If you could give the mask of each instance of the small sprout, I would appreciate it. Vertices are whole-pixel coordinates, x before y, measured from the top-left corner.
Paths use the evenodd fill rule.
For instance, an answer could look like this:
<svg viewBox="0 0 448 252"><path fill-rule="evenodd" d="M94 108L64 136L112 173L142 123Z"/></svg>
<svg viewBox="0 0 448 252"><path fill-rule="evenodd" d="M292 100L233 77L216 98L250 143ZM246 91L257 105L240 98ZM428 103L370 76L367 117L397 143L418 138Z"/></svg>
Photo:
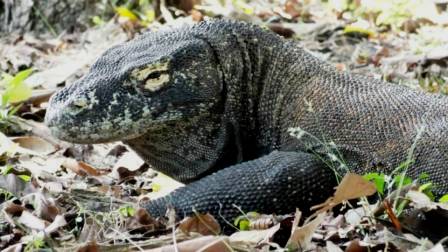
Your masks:
<svg viewBox="0 0 448 252"><path fill-rule="evenodd" d="M126 217L130 217L134 216L136 211L135 212L135 208L132 208L134 207L128 205L128 206L121 207L119 210L119 212L122 216Z"/></svg>
<svg viewBox="0 0 448 252"><path fill-rule="evenodd" d="M9 200L13 198L14 198L14 194L7 190L2 188L0 188L0 200L4 201L5 200Z"/></svg>
<svg viewBox="0 0 448 252"><path fill-rule="evenodd" d="M13 116L18 110L22 106L19 103L28 99L31 95L31 88L26 85L24 81L32 73L33 69L28 69L19 72L14 76L4 73L0 77L0 95L1 99L0 108L0 131L7 132L14 129L14 127L16 124Z"/></svg>
<svg viewBox="0 0 448 252"><path fill-rule="evenodd" d="M31 176L27 175L19 175L17 176L25 182L30 182L31 178Z"/></svg>
<svg viewBox="0 0 448 252"><path fill-rule="evenodd" d="M442 196L438 201L441 203L448 203L448 194L446 194Z"/></svg>
<svg viewBox="0 0 448 252"><path fill-rule="evenodd" d="M234 221L234 226L236 226L239 230L243 231L250 230L251 228L251 220L253 219L257 219L260 215L259 213L255 212L248 212L247 214L238 216Z"/></svg>
<svg viewBox="0 0 448 252"><path fill-rule="evenodd" d="M145 20L144 20L147 24L151 23L155 20L156 16L155 15L155 11L151 9L151 10L146 11L145 14Z"/></svg>
<svg viewBox="0 0 448 252"><path fill-rule="evenodd" d="M129 9L123 6L119 7L118 6L115 10L119 16L130 20L131 21L137 21L138 19L138 17Z"/></svg>
<svg viewBox="0 0 448 252"><path fill-rule="evenodd" d="M97 26L101 26L105 24L105 21L99 16L93 16L92 19L92 23Z"/></svg>
<svg viewBox="0 0 448 252"><path fill-rule="evenodd" d="M1 173L1 175L5 176L9 174L13 171L13 166L9 165L5 165L7 166L0 167Z"/></svg>
<svg viewBox="0 0 448 252"><path fill-rule="evenodd" d="M425 180L430 178L429 174L425 172L424 172L420 174L418 178L418 180Z"/></svg>
<svg viewBox="0 0 448 252"><path fill-rule="evenodd" d="M433 183L431 182L429 182L424 184L420 186L419 185L418 191L423 193L428 196L431 200L432 201L436 200L435 199L435 197L433 193L432 194Z"/></svg>
<svg viewBox="0 0 448 252"><path fill-rule="evenodd" d="M394 186L398 188L401 187L412 184L413 181L412 178L399 174L401 175L396 175L393 180Z"/></svg>
<svg viewBox="0 0 448 252"><path fill-rule="evenodd" d="M4 90L1 94L2 100L2 107L5 107L13 103L17 103L23 101L27 99L31 96L31 89L24 82L29 76L33 71L32 69L28 69L19 72L14 76L4 73L2 74L0 82L0 86L4 86Z"/></svg>
<svg viewBox="0 0 448 252"><path fill-rule="evenodd" d="M245 1L239 0L233 0L232 2L234 6L241 10L247 15L253 15L254 13L254 8L246 3Z"/></svg>
<svg viewBox="0 0 448 252"><path fill-rule="evenodd" d="M250 229L250 221L246 219L243 219L239 221L237 226L240 230L245 231Z"/></svg>
<svg viewBox="0 0 448 252"><path fill-rule="evenodd" d="M152 183L151 186L153 192L159 192L161 189L161 185L157 183Z"/></svg>
<svg viewBox="0 0 448 252"><path fill-rule="evenodd" d="M374 173L368 173L363 176L363 177L369 181L372 181L375 185L379 194L382 195L384 195L385 179L385 175L383 174L372 172Z"/></svg>
<svg viewBox="0 0 448 252"><path fill-rule="evenodd" d="M32 251L41 251L42 248L45 248L45 244L46 245L44 240L43 237L35 237L27 243L24 249L25 252Z"/></svg>

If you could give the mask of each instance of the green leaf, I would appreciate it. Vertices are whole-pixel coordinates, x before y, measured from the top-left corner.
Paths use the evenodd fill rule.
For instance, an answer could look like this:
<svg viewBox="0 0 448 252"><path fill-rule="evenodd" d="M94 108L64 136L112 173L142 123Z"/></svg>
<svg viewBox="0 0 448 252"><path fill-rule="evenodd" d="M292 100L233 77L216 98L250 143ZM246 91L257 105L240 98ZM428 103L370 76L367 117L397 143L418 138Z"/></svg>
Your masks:
<svg viewBox="0 0 448 252"><path fill-rule="evenodd" d="M250 221L248 220L242 220L237 224L239 224L238 227L241 231L245 231L250 229Z"/></svg>
<svg viewBox="0 0 448 252"><path fill-rule="evenodd" d="M373 173L368 173L363 176L365 180L371 181L374 183L380 195L383 195L384 193L385 178L385 174Z"/></svg>
<svg viewBox="0 0 448 252"><path fill-rule="evenodd" d="M438 201L441 203L448 203L448 194L446 194L442 196Z"/></svg>
<svg viewBox="0 0 448 252"><path fill-rule="evenodd" d="M254 11L253 7L244 2L245 1L239 0L233 0L233 5L237 7L237 8L241 10L247 15L253 15Z"/></svg>
<svg viewBox="0 0 448 252"><path fill-rule="evenodd" d="M394 186L398 188L401 186L404 186L412 184L413 181L411 177L400 175L396 175L393 179ZM401 180L403 180L403 182L400 186Z"/></svg>
<svg viewBox="0 0 448 252"><path fill-rule="evenodd" d="M145 16L146 20L145 21L149 23L150 23L154 21L156 16L155 15L155 11L153 10L149 10L145 12Z"/></svg>
<svg viewBox="0 0 448 252"><path fill-rule="evenodd" d="M26 182L29 182L31 180L31 176L27 175L18 175L19 178Z"/></svg>
<svg viewBox="0 0 448 252"><path fill-rule="evenodd" d="M402 171L407 169L410 165L414 163L414 160L410 159L411 160L407 160L401 163L400 164L392 173L393 174L397 173L398 172L402 172Z"/></svg>
<svg viewBox="0 0 448 252"><path fill-rule="evenodd" d="M92 19L92 23L97 26L100 26L104 24L106 22L99 16L93 16Z"/></svg>
<svg viewBox="0 0 448 252"><path fill-rule="evenodd" d="M425 194L433 201L435 200L435 197L432 191L433 185L431 182L429 182L424 184L420 186L419 185L418 191L423 192Z"/></svg>
<svg viewBox="0 0 448 252"><path fill-rule="evenodd" d="M24 80L29 77L29 76L33 71L33 69L27 69L19 72L11 79L10 84L11 86L15 86L22 85Z"/></svg>
<svg viewBox="0 0 448 252"><path fill-rule="evenodd" d="M237 217L234 219L234 226L238 227L240 222L244 220L248 221L249 220L245 217L247 216L241 215Z"/></svg>
<svg viewBox="0 0 448 252"><path fill-rule="evenodd" d="M429 174L425 172L424 172L419 175L418 180L424 180L430 178Z"/></svg>
<svg viewBox="0 0 448 252"><path fill-rule="evenodd" d="M404 200L402 201L401 201L397 207L396 211L395 212L396 216L399 217L403 211L405 207L406 207L408 203Z"/></svg>
<svg viewBox="0 0 448 252"><path fill-rule="evenodd" d="M1 167L1 174L4 176L9 174L13 169L14 168L10 165L6 165L6 166Z"/></svg>
<svg viewBox="0 0 448 252"><path fill-rule="evenodd" d="M131 206L124 206L119 209L119 212L122 216L127 217L131 217L135 215L135 209Z"/></svg>
<svg viewBox="0 0 448 252"><path fill-rule="evenodd" d="M124 17L127 18L132 21L137 21L138 19L138 17L129 9L123 6L119 7L118 7L115 9L117 13L120 17Z"/></svg>
<svg viewBox="0 0 448 252"><path fill-rule="evenodd" d="M24 81L31 74L33 70L32 69L28 69L19 72L15 77L9 75L3 74L1 84L5 86L5 90L2 95L2 106L4 107L9 104L23 101L27 99L31 96L32 89L25 84Z"/></svg>
<svg viewBox="0 0 448 252"><path fill-rule="evenodd" d="M430 190L432 188L433 184L430 182L428 183L426 183L420 186L419 185L418 191L423 192L426 190Z"/></svg>

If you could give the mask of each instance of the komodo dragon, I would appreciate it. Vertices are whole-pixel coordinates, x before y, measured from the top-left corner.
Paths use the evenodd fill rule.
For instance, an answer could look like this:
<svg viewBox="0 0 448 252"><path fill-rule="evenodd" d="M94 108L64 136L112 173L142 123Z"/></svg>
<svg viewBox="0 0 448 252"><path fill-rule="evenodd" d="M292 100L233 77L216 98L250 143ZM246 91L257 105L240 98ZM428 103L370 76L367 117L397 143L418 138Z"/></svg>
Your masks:
<svg viewBox="0 0 448 252"><path fill-rule="evenodd" d="M344 171L327 167L332 161L326 150L328 145L342 155L351 171L362 173L373 171L390 172L407 159L411 148L413 162L406 173L414 179L425 172L436 186L435 193L440 195L448 192L448 97L424 93L404 87L341 71L313 56L295 43L256 26L234 21L214 20L194 25L147 33L126 43L110 48L92 65L89 73L75 83L61 90L51 98L45 121L57 138L78 143L101 143L121 140L132 148L153 168L187 184L167 196L149 202L146 206L151 214L157 216L164 215L168 204L175 208L179 217L191 214L193 209L230 220L240 214L240 210L273 213L293 212L297 206L305 211L312 205L323 202L332 193L337 180L335 174ZM290 127L299 127L300 139L291 136Z"/></svg>

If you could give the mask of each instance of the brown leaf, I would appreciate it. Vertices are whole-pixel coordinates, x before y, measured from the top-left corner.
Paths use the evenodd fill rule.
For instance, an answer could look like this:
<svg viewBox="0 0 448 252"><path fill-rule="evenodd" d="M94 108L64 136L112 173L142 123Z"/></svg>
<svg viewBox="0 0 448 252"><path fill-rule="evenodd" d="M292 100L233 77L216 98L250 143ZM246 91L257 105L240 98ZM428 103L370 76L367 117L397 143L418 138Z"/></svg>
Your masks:
<svg viewBox="0 0 448 252"><path fill-rule="evenodd" d="M46 227L48 224L46 221L37 217L28 211L23 211L21 216L19 217L18 222L32 229L38 230L39 231L43 231Z"/></svg>
<svg viewBox="0 0 448 252"><path fill-rule="evenodd" d="M5 212L13 216L20 216L25 209L26 211L26 208L21 205L13 203L9 203L4 209Z"/></svg>
<svg viewBox="0 0 448 252"><path fill-rule="evenodd" d="M278 224L268 229L264 230L259 230L241 231L233 233L229 238L231 243L236 245L241 244L250 244L251 246L255 246L265 244L271 242L274 235L280 228L280 223L278 223Z"/></svg>
<svg viewBox="0 0 448 252"><path fill-rule="evenodd" d="M57 215L54 219L54 220L50 225L46 227L44 231L48 234L52 233L56 231L61 227L63 227L67 225L67 223L65 219L62 215Z"/></svg>
<svg viewBox="0 0 448 252"><path fill-rule="evenodd" d="M360 244L359 239L354 239L356 240L352 240L348 246L345 251L348 252L366 252L370 251L368 247L362 246Z"/></svg>
<svg viewBox="0 0 448 252"><path fill-rule="evenodd" d="M88 175L93 176L99 176L104 174L99 170L86 163L82 161L79 161L78 163L80 166Z"/></svg>
<svg viewBox="0 0 448 252"><path fill-rule="evenodd" d="M47 141L39 137L31 136L25 136L21 137L16 137L11 140L16 143L23 148L29 149L41 154L46 155L55 152L56 150L55 146Z"/></svg>
<svg viewBox="0 0 448 252"><path fill-rule="evenodd" d="M343 252L343 251L340 247L336 245L332 242L330 241L326 241L326 248L328 252Z"/></svg>
<svg viewBox="0 0 448 252"><path fill-rule="evenodd" d="M148 225L156 223L156 220L151 216L149 214L146 209L142 208L138 208L136 212L136 217L140 224L144 225Z"/></svg>
<svg viewBox="0 0 448 252"><path fill-rule="evenodd" d="M181 221L181 222L178 227L181 231L187 234L191 232L196 232L205 235L216 235L220 233L221 229L219 224L213 216L207 213L208 214L196 214L196 215L192 217L188 217Z"/></svg>
<svg viewBox="0 0 448 252"><path fill-rule="evenodd" d="M365 179L361 176L351 173L347 173L342 180L338 186L333 196L327 199L324 203L311 207L311 210L319 209L311 216L311 218L330 209L339 204L345 201L359 198L365 196L369 196L373 194L377 191L375 184Z"/></svg>
<svg viewBox="0 0 448 252"><path fill-rule="evenodd" d="M302 13L302 9L303 7L301 2L297 0L287 0L284 6L284 11L288 14L290 15L291 19L293 19L300 16Z"/></svg>
<svg viewBox="0 0 448 252"><path fill-rule="evenodd" d="M100 251L98 246L95 241L92 241L83 246L78 248L77 251L78 252L96 252Z"/></svg>
<svg viewBox="0 0 448 252"><path fill-rule="evenodd" d="M193 21L198 22L202 21L204 17L203 18L203 14L199 11L194 9L192 9L190 13L191 17L192 17Z"/></svg>
<svg viewBox="0 0 448 252"><path fill-rule="evenodd" d="M151 252L176 252L174 251L183 252L222 252L233 251L229 245L228 237L223 236L205 236L178 243L176 248L172 245L164 246L160 248L146 250L144 251Z"/></svg>
<svg viewBox="0 0 448 252"><path fill-rule="evenodd" d="M292 228L292 232L290 237L286 246L290 249L294 251L300 248L306 250L309 246L311 242L312 236L319 225L323 222L325 215L324 213L319 214L316 218L302 226L303 227L298 227L297 224L300 221L296 219L301 217L300 211L296 211L296 218L293 223L296 224Z"/></svg>
<svg viewBox="0 0 448 252"><path fill-rule="evenodd" d="M99 171L99 170L84 162L75 160L75 159L68 158L65 160L63 165L67 168L71 170L75 173L81 176L88 176L86 175L95 176L99 176L103 174Z"/></svg>

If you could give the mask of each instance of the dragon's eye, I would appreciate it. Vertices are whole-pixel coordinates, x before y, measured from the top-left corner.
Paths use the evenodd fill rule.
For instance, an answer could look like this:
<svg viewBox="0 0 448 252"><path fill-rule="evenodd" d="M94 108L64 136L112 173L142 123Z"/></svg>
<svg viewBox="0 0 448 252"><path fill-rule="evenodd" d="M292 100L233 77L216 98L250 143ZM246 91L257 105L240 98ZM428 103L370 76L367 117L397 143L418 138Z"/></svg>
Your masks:
<svg viewBox="0 0 448 252"><path fill-rule="evenodd" d="M164 86L169 80L169 74L167 70L167 63L161 63L157 64L147 65L145 68L135 69L131 72L130 77L135 80L142 85L144 89L148 90L153 92L158 90Z"/></svg>
<svg viewBox="0 0 448 252"><path fill-rule="evenodd" d="M146 77L147 81L149 79L155 79L159 78L162 74L163 73L159 71L155 71L151 73Z"/></svg>
<svg viewBox="0 0 448 252"><path fill-rule="evenodd" d="M153 92L158 90L163 87L166 83L168 83L169 78L169 74L166 72L161 72L157 71L150 74L147 77L144 84L144 88Z"/></svg>

